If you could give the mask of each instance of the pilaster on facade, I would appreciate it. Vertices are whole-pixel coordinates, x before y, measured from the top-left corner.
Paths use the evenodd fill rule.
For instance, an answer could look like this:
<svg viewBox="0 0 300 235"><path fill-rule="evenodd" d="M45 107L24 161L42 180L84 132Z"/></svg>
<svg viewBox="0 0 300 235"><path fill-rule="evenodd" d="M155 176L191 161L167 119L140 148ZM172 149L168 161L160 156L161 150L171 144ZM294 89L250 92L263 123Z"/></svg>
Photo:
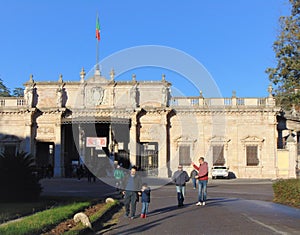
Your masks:
<svg viewBox="0 0 300 235"><path fill-rule="evenodd" d="M130 161L132 165L136 165L137 161L137 143L138 141L137 136L137 132L138 118L139 112L134 112L131 117L131 124L129 132L129 137L130 139L129 144L129 148L130 156L129 154Z"/></svg>
<svg viewBox="0 0 300 235"><path fill-rule="evenodd" d="M54 177L60 177L64 176L64 158L62 146L62 140L61 138L62 134L61 130L61 126L60 122L55 125L55 133L54 152Z"/></svg>
<svg viewBox="0 0 300 235"><path fill-rule="evenodd" d="M159 148L158 155L158 173L159 177L167 178L168 176L169 168L169 164L168 162L169 158L168 153L169 155L168 147L170 143L167 141L169 140L168 135L169 122L168 117L171 110L172 109L166 109L162 112L161 117L160 124L161 132L159 133L160 137L156 139L158 139L158 143Z"/></svg>
<svg viewBox="0 0 300 235"><path fill-rule="evenodd" d="M296 178L296 172L297 150L297 143L293 139L289 141L288 140L286 148L289 152L289 159L288 163L289 167L288 172L288 178Z"/></svg>

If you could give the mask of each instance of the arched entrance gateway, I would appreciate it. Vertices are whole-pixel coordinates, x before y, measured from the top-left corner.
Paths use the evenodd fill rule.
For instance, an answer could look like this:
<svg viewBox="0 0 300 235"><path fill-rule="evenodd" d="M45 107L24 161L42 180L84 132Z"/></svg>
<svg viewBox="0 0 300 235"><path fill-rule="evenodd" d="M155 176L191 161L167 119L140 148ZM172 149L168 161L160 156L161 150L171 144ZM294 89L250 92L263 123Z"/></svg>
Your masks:
<svg viewBox="0 0 300 235"><path fill-rule="evenodd" d="M110 173L108 171L111 166L113 166L114 162L122 163L123 167L129 168L130 164L129 153L130 153L129 146L130 119L97 117L83 117L71 120L67 118L62 119L62 128L64 135L63 141L65 146L64 153L64 160L65 176L69 178L72 174L72 169L78 165L83 164L94 174L100 177L102 177ZM93 143L89 143L90 141L96 139L105 141L101 146Z"/></svg>
<svg viewBox="0 0 300 235"><path fill-rule="evenodd" d="M36 82L31 78L25 85L32 88L32 98L34 102L27 101L29 110L28 116L32 122L30 134L34 140L33 147L37 162L40 168L52 165L55 177L73 177L75 169L81 165L85 166L94 174L99 177L112 175L114 164L121 164L125 168L135 165L147 175L167 177L168 170L166 170L168 149L167 136L167 116L171 109L168 106L169 89L170 85L164 78L160 81L136 82L134 75L131 81L121 82L114 81L113 74L109 80L103 77L96 71L93 77L87 80L84 79L85 74L82 70L80 82L64 82L61 75L58 82Z"/></svg>

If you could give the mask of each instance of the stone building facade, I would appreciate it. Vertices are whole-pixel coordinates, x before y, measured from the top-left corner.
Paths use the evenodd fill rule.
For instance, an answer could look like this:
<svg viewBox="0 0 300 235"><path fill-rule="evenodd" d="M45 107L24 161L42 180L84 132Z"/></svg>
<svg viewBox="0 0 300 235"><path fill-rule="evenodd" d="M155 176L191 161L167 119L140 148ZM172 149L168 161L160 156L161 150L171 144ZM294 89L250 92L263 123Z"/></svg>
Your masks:
<svg viewBox="0 0 300 235"><path fill-rule="evenodd" d="M54 167L54 177L70 177L72 170L72 162L83 162L98 176L102 176L110 162L117 161L127 168L131 165L136 165L148 175L163 177L170 177L179 164L183 164L186 170L191 170L190 163L197 160L200 156L204 156L209 165L223 165L228 167L232 175L239 178L277 178L282 176L278 159L278 147L291 133L283 135L282 131L289 130L286 126L281 128L279 123L288 122L279 118L280 110L275 104L270 86L267 97L259 98L239 98L234 94L228 98L204 98L201 93L196 97L171 97L171 85L163 75L161 81L137 81L135 75L128 81L115 81L113 70L108 80L96 72L93 77L87 79L82 69L80 81L64 82L61 75L57 82L40 82L34 81L32 75L29 81L25 83L24 97L2 97L0 109L0 149L14 152L23 150L32 153L36 160L37 166L42 168L50 164ZM298 118L292 121L294 146L299 140L300 127ZM296 168L297 155L292 159L284 159L291 162L287 166L289 171L283 176L290 177L296 177L292 170ZM96 146L88 145L95 139ZM104 145L97 144L102 138Z"/></svg>

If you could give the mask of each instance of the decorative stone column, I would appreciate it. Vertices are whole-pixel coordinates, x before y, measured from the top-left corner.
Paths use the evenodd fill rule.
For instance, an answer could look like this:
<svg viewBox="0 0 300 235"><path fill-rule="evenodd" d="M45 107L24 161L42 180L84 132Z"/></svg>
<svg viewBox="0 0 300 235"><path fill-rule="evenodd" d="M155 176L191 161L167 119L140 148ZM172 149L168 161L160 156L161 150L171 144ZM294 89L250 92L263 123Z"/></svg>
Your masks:
<svg viewBox="0 0 300 235"><path fill-rule="evenodd" d="M133 116L132 114L131 121L131 125L129 133L130 135L130 140L129 145L130 157L129 155L131 165L136 165L137 151L137 115L136 117L137 113L135 111Z"/></svg>
<svg viewBox="0 0 300 235"><path fill-rule="evenodd" d="M163 178L167 178L168 176L167 156L167 150L168 144L167 139L168 141L167 134L167 130L168 126L167 117L168 112L166 111L164 111L161 118L160 129L161 130L160 134L161 136L157 139L159 139L158 148L159 146L158 153L158 176Z"/></svg>
<svg viewBox="0 0 300 235"><path fill-rule="evenodd" d="M32 127L31 112L29 112L26 117L25 126L25 131L24 135L25 139L25 152L33 154L33 150L32 137Z"/></svg>
<svg viewBox="0 0 300 235"><path fill-rule="evenodd" d="M61 123L59 122L60 123L56 123L55 130L55 134L54 159L54 177L63 177L64 175L64 157L61 150L62 149L61 134Z"/></svg>
<svg viewBox="0 0 300 235"><path fill-rule="evenodd" d="M287 139L287 142L286 147L289 152L289 163L288 178L296 178L296 169L297 151L297 144L295 140L293 138L291 133Z"/></svg>

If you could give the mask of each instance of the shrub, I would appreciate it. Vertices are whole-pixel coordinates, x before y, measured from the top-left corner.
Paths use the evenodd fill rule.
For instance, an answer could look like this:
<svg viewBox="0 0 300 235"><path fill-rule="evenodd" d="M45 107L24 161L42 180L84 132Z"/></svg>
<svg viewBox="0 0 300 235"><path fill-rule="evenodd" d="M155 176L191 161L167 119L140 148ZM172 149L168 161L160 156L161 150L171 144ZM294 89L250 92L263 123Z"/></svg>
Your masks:
<svg viewBox="0 0 300 235"><path fill-rule="evenodd" d="M7 152L3 152L5 153L0 154L0 186L1 190L0 197L0 201L10 202L25 201L33 201L38 199L40 194L42 190L41 186L34 172L35 171L34 164L34 158L30 154L23 152L18 153L14 154Z"/></svg>
<svg viewBox="0 0 300 235"><path fill-rule="evenodd" d="M300 207L300 179L288 179L286 180L282 180L276 181L273 185L274 197L274 201L280 203L292 206L299 207Z"/></svg>

